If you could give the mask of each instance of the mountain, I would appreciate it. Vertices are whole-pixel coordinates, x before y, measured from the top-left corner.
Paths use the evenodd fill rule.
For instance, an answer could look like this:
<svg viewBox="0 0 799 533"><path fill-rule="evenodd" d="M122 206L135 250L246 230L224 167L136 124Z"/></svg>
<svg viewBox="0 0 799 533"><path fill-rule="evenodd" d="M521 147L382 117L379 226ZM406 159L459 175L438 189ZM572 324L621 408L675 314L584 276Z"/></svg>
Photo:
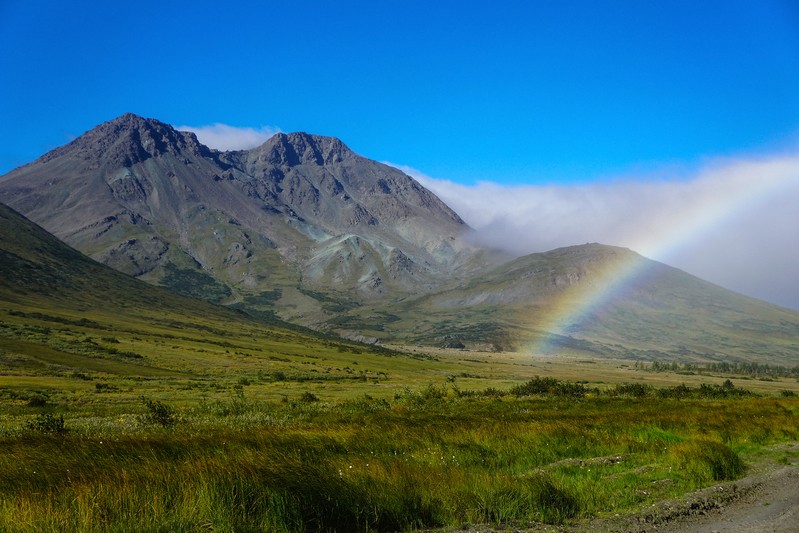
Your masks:
<svg viewBox="0 0 799 533"><path fill-rule="evenodd" d="M627 249L599 244L584 244L521 257L481 274L425 295L408 298L383 309L393 318L381 330L369 332L377 337L400 338L415 344L461 346L489 350L531 351L537 353L563 353L651 360L770 362L790 366L799 365L799 313L729 291L672 267L645 258ZM369 324L368 315L338 319L351 323Z"/></svg>
<svg viewBox="0 0 799 533"><path fill-rule="evenodd" d="M98 127L33 162L0 177L0 199L75 248L110 267L179 293L222 303L263 317L275 315L291 322L354 339L497 351L505 350L639 359L767 362L792 366L799 364L799 314L724 289L621 248L597 244L580 245L514 258L469 244L470 227L434 195L401 171L355 154L338 139L300 133L278 134L251 151L219 152L201 145L194 135L155 120L127 114ZM84 287L76 276L51 271L47 276L17 259L38 251L43 238L13 243L15 255L1 257L22 280L26 276L59 294L67 287ZM141 291L141 286L112 279L97 282L115 298ZM68 268L96 272L84 259L75 259ZM81 301L81 290L74 289L68 298Z"/></svg>
<svg viewBox="0 0 799 533"><path fill-rule="evenodd" d="M220 302L277 311L307 325L330 317L331 298L350 306L387 295L430 290L459 270L468 270L477 253L460 238L470 230L464 222L434 195L401 171L357 155L337 139L298 133L276 135L261 146L250 151L218 152L201 145L192 133L180 132L157 120L127 114L99 126L33 162L0 177L0 199L75 248L116 269L174 290Z"/></svg>

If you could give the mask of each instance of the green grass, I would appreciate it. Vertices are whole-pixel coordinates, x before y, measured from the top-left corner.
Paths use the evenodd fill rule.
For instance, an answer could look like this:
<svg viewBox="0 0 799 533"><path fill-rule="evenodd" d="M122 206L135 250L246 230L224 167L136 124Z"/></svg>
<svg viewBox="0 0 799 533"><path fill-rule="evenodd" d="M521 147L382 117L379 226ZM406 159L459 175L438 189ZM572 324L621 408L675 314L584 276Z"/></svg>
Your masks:
<svg viewBox="0 0 799 533"><path fill-rule="evenodd" d="M231 313L223 324L217 316L138 308L128 314L18 307L0 314L0 531L54 530L101 531L154 530L387 531L480 524L522 528L534 523L566 523L583 517L631 511L718 481L740 477L744 463L756 459L771 444L799 438L797 398L778 394L782 390L799 390L796 380L746 381L638 370L625 363L596 360L536 359L519 355L449 351L395 352L265 324ZM755 394L745 394L749 385L760 387Z"/></svg>
<svg viewBox="0 0 799 533"><path fill-rule="evenodd" d="M666 400L654 394L637 399L594 390L579 398L544 391L527 394L496 394L495 389L465 395L450 384L403 391L390 400L364 396L340 402L321 402L302 397L276 402L252 400L242 392L228 400L184 405L140 399L104 417L55 408L28 408L30 414L2 420L5 436L0 439L0 529L9 531L46 530L191 530L214 529L296 531L388 531L475 524L522 527L535 523L564 523L577 518L632 510L710 484L739 477L745 472L745 457L752 458L768 445L799 438L799 400L768 397ZM27 421L46 419L33 413L61 412L66 432L45 430Z"/></svg>

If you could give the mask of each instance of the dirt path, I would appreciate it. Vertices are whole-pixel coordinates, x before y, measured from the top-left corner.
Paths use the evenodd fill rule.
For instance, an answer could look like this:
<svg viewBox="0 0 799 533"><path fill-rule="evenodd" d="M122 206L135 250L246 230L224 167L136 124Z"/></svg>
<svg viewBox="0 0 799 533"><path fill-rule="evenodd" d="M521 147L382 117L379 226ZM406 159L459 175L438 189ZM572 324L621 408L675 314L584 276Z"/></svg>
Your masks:
<svg viewBox="0 0 799 533"><path fill-rule="evenodd" d="M695 514L670 522L664 527L657 528L657 531L688 533L711 532L727 533L762 532L799 532L799 468L788 466L754 479L748 490L744 490L741 496L721 507L709 510L702 514Z"/></svg>
<svg viewBox="0 0 799 533"><path fill-rule="evenodd" d="M799 464L777 465L773 463L763 463L755 466L751 475L739 480L713 486L688 495L682 499L662 502L638 514L617 519L593 519L565 531L600 532L719 533L799 533ZM794 455L799 449L799 444L793 442L782 449Z"/></svg>

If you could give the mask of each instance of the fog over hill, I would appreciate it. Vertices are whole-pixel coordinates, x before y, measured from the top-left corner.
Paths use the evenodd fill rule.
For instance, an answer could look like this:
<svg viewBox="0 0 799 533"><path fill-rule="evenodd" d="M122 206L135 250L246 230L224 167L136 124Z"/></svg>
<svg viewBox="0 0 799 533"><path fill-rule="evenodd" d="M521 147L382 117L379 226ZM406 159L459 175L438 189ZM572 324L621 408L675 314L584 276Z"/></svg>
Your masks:
<svg viewBox="0 0 799 533"><path fill-rule="evenodd" d="M799 247L787 245L799 241L799 230L795 206L799 201L799 157L791 154L703 162L698 168L671 171L645 179L634 179L623 176L605 182L531 185L501 185L487 180L471 186L433 178L407 166L397 165L448 203L477 231L479 240L521 255L584 242L603 242L629 247L650 258L667 263L734 290L784 306L799 310L799 287L793 279L799 261Z"/></svg>

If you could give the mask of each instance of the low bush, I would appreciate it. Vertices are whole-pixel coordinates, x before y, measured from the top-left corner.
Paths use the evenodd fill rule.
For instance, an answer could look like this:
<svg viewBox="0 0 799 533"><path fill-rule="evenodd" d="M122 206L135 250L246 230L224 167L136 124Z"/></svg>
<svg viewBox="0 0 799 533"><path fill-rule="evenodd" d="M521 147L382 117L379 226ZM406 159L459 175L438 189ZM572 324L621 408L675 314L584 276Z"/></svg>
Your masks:
<svg viewBox="0 0 799 533"><path fill-rule="evenodd" d="M141 398L147 409L147 414L141 418L146 423L160 426L166 428L170 428L174 427L177 421L177 417L174 408L157 400L155 401L142 396Z"/></svg>
<svg viewBox="0 0 799 533"><path fill-rule="evenodd" d="M510 393L518 397L537 395L548 395L566 397L583 398L589 390L582 383L565 382L549 377L542 378L537 376L524 384L511 388Z"/></svg>
<svg viewBox="0 0 799 533"><path fill-rule="evenodd" d="M39 394L34 394L28 398L27 405L29 407L46 407L48 404L48 399L46 396Z"/></svg>
<svg viewBox="0 0 799 533"><path fill-rule="evenodd" d="M637 383L629 384L628 382L623 384L619 384L609 391L610 396L630 396L638 398L644 397L648 395L653 391L653 387L645 384Z"/></svg>
<svg viewBox="0 0 799 533"><path fill-rule="evenodd" d="M67 431L65 424L63 415L56 416L50 413L42 413L26 423L26 428L30 430L44 433L57 434L62 434Z"/></svg>
<svg viewBox="0 0 799 533"><path fill-rule="evenodd" d="M320 400L315 394L308 391L305 391L300 397L300 401L306 403L310 403L319 402Z"/></svg>

